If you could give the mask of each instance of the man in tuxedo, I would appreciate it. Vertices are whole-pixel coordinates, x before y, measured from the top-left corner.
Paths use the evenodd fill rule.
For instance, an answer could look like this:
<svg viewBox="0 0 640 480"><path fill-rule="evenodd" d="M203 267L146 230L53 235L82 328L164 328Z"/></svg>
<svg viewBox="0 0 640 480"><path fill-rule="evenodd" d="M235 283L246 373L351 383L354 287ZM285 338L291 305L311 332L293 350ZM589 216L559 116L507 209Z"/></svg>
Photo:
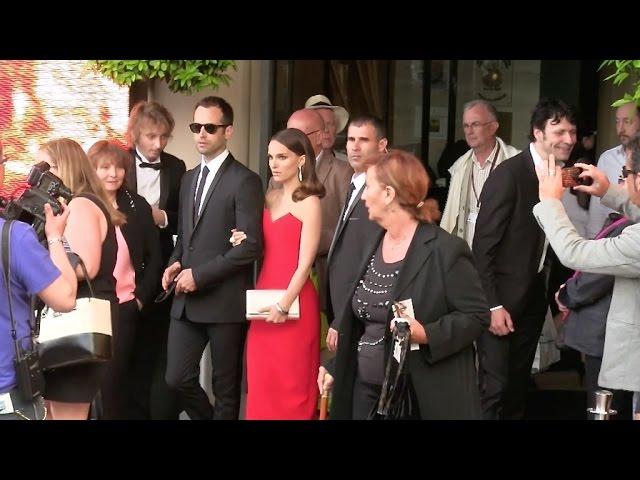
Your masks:
<svg viewBox="0 0 640 480"><path fill-rule="evenodd" d="M337 159L329 152L323 149L323 145L325 126L321 116L316 109L305 109L294 112L287 121L287 128L297 128L307 135L316 155L316 175L325 188L325 196L321 198L322 220L322 228L320 242L315 264L318 281L321 310L326 310L327 306L326 297L326 269L327 257L341 210L349 187L349 180L353 173L352 168L346 163ZM281 188L281 186L271 178L269 184L269 188Z"/></svg>
<svg viewBox="0 0 640 480"><path fill-rule="evenodd" d="M191 419L237 419L239 414L243 356L247 325L245 308L246 290L253 288L254 261L260 258L263 250L262 225L264 195L260 177L236 160L227 149L227 142L233 132L233 109L223 98L210 96L198 102L194 111L194 121L189 125L201 160L199 165L185 174L181 185L177 244L161 280L165 289L175 280L175 294L172 305L169 334L166 382L178 391L185 410ZM212 407L205 392L199 384L199 361L208 342L211 346L212 387L216 405ZM247 238L235 248L228 242L233 228L245 232Z"/></svg>
<svg viewBox="0 0 640 480"><path fill-rule="evenodd" d="M375 237L381 228L376 222L369 220L368 212L361 198L365 184L365 171L363 159L372 154L384 152L388 143L384 126L381 120L372 116L365 115L353 119L349 124L347 132L347 152L349 163L354 171L328 254L327 268L328 272L327 305L328 317L330 324L326 340L327 348L331 351L336 351L339 327L339 317L345 308L350 307L351 301L350 295L357 280L358 272L356 266L360 264L364 251L363 246L366 240Z"/></svg>
<svg viewBox="0 0 640 480"><path fill-rule="evenodd" d="M186 170L185 163L180 159L164 151L175 125L172 115L164 106L156 102L141 101L134 106L130 114L127 136L131 147L130 151L136 166L128 170L127 187L145 198L151 207L154 222L159 231L159 238L163 265L166 265L173 250L173 236L177 231L180 182ZM143 305L142 316L136 337L134 350L133 388L134 403L130 416L137 419L177 419L180 411L176 394L168 389L165 381L167 338L169 323L170 302ZM160 290L160 277L156 287Z"/></svg>
<svg viewBox="0 0 640 480"><path fill-rule="evenodd" d="M479 378L484 419L515 419L523 417L531 369L548 306L546 288L548 267L545 263L548 247L545 236L532 214L532 208L539 201L537 177L534 166L546 162L552 153L558 162L567 161L576 142L576 113L562 101L544 99L537 104L531 118L530 145L524 151L498 166L486 181L480 197L481 204L473 240L473 251L491 311L491 324L489 330L484 332L478 341Z"/></svg>

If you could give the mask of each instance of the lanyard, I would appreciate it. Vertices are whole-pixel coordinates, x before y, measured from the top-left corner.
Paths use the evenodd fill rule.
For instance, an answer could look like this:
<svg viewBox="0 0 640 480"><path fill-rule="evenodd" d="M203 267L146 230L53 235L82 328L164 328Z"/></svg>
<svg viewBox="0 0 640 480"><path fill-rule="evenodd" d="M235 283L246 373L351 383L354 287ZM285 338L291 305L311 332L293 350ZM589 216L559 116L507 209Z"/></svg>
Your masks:
<svg viewBox="0 0 640 480"><path fill-rule="evenodd" d="M475 188L474 175L474 168L472 164L471 180L473 192L474 196L476 200L476 204L477 208L480 208L480 200ZM498 142L496 152L491 163L489 174L490 175L495 166L495 163L500 150L500 146Z"/></svg>

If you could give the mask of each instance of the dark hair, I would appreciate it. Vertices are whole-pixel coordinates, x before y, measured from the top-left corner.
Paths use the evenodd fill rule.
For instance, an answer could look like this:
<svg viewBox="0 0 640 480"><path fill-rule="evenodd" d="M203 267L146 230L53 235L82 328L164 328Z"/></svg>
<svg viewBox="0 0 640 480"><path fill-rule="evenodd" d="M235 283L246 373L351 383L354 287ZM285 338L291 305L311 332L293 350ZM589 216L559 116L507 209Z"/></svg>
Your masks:
<svg viewBox="0 0 640 480"><path fill-rule="evenodd" d="M301 156L305 155L305 162L302 171L302 184L292 193L292 199L296 202L300 201L312 195L316 195L320 198L324 197L325 193L325 189L321 182L318 180L315 169L315 158L314 151L308 138L301 130L293 128L288 128L278 132L271 137L270 141L276 141L297 155Z"/></svg>
<svg viewBox="0 0 640 480"><path fill-rule="evenodd" d="M430 180L427 172L421 161L411 153L396 149L392 149L387 153L375 153L364 158L363 162L366 167L375 167L376 176L381 183L394 188L399 205L419 221L431 222L432 220L425 202L430 184Z"/></svg>
<svg viewBox="0 0 640 480"><path fill-rule="evenodd" d="M543 132L548 121L553 125L558 124L563 118L573 125L577 125L577 115L575 109L569 106L561 100L557 99L548 99L544 98L539 101L532 113L530 125L529 140L536 141L533 132L535 128Z"/></svg>
<svg viewBox="0 0 640 480"><path fill-rule="evenodd" d="M209 96L204 98L197 103L194 108L194 112L199 107L207 108L216 107L222 111L222 115L221 122L226 125L233 125L234 118L234 114L231 105L227 101L220 97L214 96Z"/></svg>
<svg viewBox="0 0 640 480"><path fill-rule="evenodd" d="M157 102L140 101L131 109L126 136L130 146L134 146L138 139L140 132L140 128L144 120L148 120L157 125L162 125L166 127L170 136L175 126L175 122L172 115L164 106Z"/></svg>
<svg viewBox="0 0 640 480"><path fill-rule="evenodd" d="M114 164L116 167L123 168L125 172L125 180L120 188L127 188L126 179L133 165L133 159L129 152L126 151L116 144L105 140L100 140L91 146L86 155L96 170L99 166L104 163Z"/></svg>
<svg viewBox="0 0 640 480"><path fill-rule="evenodd" d="M347 128L352 125L357 126L362 126L368 124L372 125L375 129L377 140L385 139L387 135L386 129L382 121L378 117L371 115L361 115L352 119L348 124Z"/></svg>
<svg viewBox="0 0 640 480"><path fill-rule="evenodd" d="M631 152L631 168L635 171L640 171L640 131L639 133L634 134L628 142L625 148Z"/></svg>

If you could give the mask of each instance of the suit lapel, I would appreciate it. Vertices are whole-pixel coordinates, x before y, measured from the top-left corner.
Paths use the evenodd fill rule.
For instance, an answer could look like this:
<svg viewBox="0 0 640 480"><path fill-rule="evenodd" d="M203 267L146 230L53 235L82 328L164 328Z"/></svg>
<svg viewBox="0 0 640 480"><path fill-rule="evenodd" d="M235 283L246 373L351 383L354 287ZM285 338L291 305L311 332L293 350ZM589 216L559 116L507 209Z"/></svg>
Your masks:
<svg viewBox="0 0 640 480"><path fill-rule="evenodd" d="M186 203L186 211L181 212L184 215L183 220L186 224L185 232L192 232L194 228L193 220L193 216L196 190L198 177L200 176L201 165L195 169L191 171L193 176L190 183L190 187L188 191L188 197Z"/></svg>
<svg viewBox="0 0 640 480"><path fill-rule="evenodd" d="M332 167L332 157L324 155L324 151L321 155L319 164L317 164L316 173L320 182L324 185Z"/></svg>
<svg viewBox="0 0 640 480"><path fill-rule="evenodd" d="M419 223L409 248L403 265L400 271L399 277L393 292L392 299L399 299L402 294L422 268L424 264L433 252L433 245L432 241L436 236L436 227L430 224Z"/></svg>
<svg viewBox="0 0 640 480"><path fill-rule="evenodd" d="M344 211L340 215L338 223L329 251L329 256L330 256L335 245L346 225L353 211L360 201L361 199L364 188L364 185L358 192L354 200L348 209L346 215L346 219L347 220L343 221Z"/></svg>
<svg viewBox="0 0 640 480"><path fill-rule="evenodd" d="M219 182L221 177L225 171L234 159L230 152L227 157L223 162L217 172L207 192L201 208L200 214L196 220L194 226L194 231L198 225L200 220L204 214L212 194ZM193 189L194 193L192 199L195 195L195 188Z"/></svg>
<svg viewBox="0 0 640 480"><path fill-rule="evenodd" d="M129 170L126 181L127 181L127 186L130 191L137 193L137 163L134 149L130 149L129 152L131 156L133 161L133 165Z"/></svg>
<svg viewBox="0 0 640 480"><path fill-rule="evenodd" d="M164 209L168 198L170 187L170 177L171 173L170 171L169 164L166 160L164 152L161 155L160 159L162 166L160 173L160 187L159 208Z"/></svg>

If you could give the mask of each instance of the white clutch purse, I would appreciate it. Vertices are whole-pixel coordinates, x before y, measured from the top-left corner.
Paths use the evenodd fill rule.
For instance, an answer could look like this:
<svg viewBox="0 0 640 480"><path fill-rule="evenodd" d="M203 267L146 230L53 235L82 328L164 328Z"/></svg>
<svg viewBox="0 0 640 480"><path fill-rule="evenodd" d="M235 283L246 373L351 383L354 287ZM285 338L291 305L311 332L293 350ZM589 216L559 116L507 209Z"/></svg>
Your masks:
<svg viewBox="0 0 640 480"><path fill-rule="evenodd" d="M246 295L246 318L249 320L254 320L259 319L264 320L268 316L264 313L259 313L260 309L273 305L280 301L287 290L270 290L264 289L262 290L247 290ZM289 310L288 319L299 319L300 314L299 303L299 298L296 297Z"/></svg>

